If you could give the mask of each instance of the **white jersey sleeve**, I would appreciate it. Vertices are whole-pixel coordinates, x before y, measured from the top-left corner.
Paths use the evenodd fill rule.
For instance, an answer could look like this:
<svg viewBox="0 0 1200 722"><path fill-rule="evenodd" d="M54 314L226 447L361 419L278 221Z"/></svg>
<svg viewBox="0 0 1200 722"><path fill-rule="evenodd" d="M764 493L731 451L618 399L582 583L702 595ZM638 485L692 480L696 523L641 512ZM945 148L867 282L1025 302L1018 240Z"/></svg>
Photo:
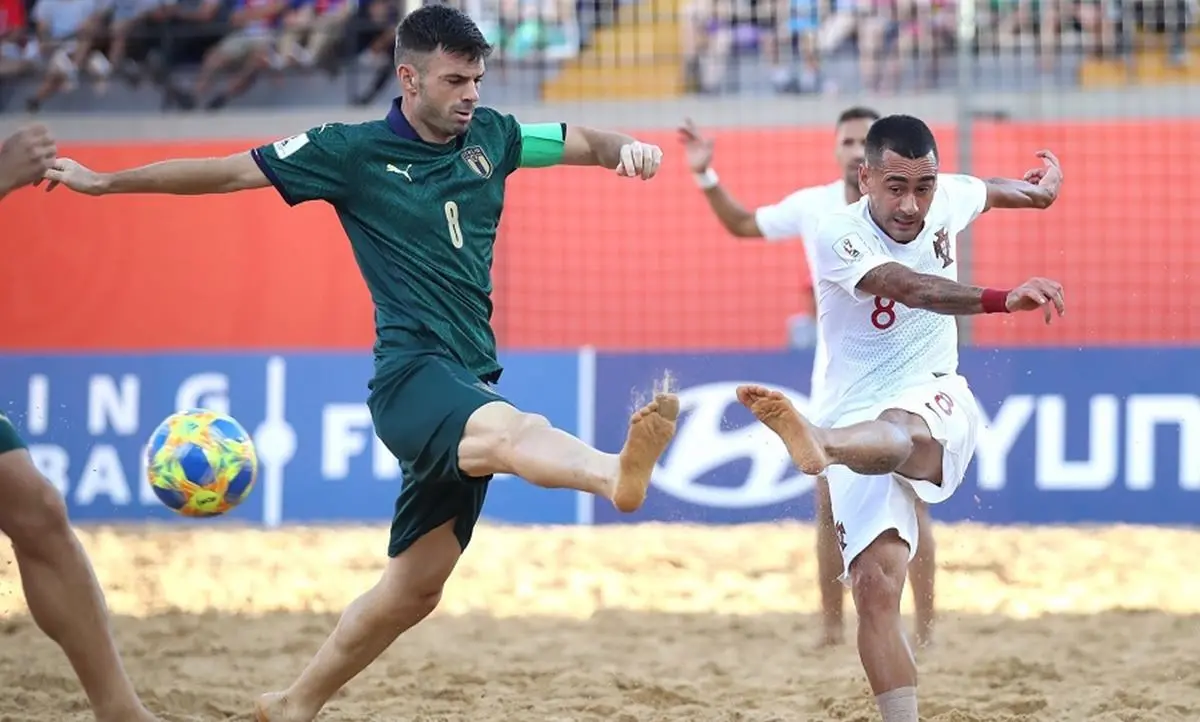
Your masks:
<svg viewBox="0 0 1200 722"><path fill-rule="evenodd" d="M837 214L826 219L820 226L814 243L816 274L821 281L837 285L857 301L864 301L871 298L872 294L863 293L857 288L858 284L867 273L879 266L896 261L883 246L882 242L862 223L846 214Z"/></svg>
<svg viewBox="0 0 1200 722"><path fill-rule="evenodd" d="M763 238L769 241L774 241L802 237L808 216L814 215L807 198L811 195L804 189L792 193L776 203L759 207L755 212L755 222Z"/></svg>
<svg viewBox="0 0 1200 722"><path fill-rule="evenodd" d="M939 174L938 184L951 200L951 225L955 233L967 227L983 213L987 202L987 186L984 181L974 176L959 174Z"/></svg>

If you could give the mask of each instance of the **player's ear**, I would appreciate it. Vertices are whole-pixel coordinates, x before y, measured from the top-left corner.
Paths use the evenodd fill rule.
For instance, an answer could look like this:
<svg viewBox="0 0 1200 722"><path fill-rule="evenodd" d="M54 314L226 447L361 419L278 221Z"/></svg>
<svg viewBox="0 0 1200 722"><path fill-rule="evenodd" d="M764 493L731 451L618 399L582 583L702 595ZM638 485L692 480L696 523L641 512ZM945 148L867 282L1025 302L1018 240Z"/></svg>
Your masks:
<svg viewBox="0 0 1200 722"><path fill-rule="evenodd" d="M396 75L403 91L416 92L417 86L414 69L409 64L401 64L396 69Z"/></svg>
<svg viewBox="0 0 1200 722"><path fill-rule="evenodd" d="M869 169L868 164L865 162L858 167L858 180L860 193L864 195L868 194L869 190Z"/></svg>

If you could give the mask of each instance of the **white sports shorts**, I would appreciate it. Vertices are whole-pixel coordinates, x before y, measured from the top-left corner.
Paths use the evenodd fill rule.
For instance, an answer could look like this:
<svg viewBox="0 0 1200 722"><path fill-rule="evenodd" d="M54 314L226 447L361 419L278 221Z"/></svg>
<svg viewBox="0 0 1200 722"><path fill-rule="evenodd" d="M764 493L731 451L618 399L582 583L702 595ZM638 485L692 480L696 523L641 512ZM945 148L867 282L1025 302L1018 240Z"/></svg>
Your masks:
<svg viewBox="0 0 1200 722"><path fill-rule="evenodd" d="M849 566L875 539L893 528L908 545L910 562L917 552L918 528L916 512L916 499L932 504L947 500L960 485L974 453L984 414L963 376L948 375L908 389L893 398L869 408L843 415L832 426L841 427L874 419L888 409L899 409L918 415L926 421L932 436L943 446L943 469L941 486L927 481L910 479L898 474L862 475L840 465L829 467L825 473L829 482L833 517L844 559L843 583L849 584Z"/></svg>

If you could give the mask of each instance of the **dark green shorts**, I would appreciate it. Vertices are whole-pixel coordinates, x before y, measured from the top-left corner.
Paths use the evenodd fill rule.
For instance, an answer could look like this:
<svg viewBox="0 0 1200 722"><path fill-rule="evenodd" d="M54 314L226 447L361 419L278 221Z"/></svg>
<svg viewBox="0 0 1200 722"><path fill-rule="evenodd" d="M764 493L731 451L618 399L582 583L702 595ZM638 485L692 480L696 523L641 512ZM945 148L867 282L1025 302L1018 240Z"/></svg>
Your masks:
<svg viewBox="0 0 1200 722"><path fill-rule="evenodd" d="M4 416L0 414L0 454L6 453L14 450L26 448L26 445L11 422Z"/></svg>
<svg viewBox="0 0 1200 722"><path fill-rule="evenodd" d="M505 399L451 358L437 353L419 353L407 358L379 374L371 381L368 402L376 434L399 461L403 476L402 487L396 502L388 549L389 557L397 556L425 534L454 518L454 532L464 550L467 546L483 506L490 477L476 478L466 476L458 466L458 448L467 419L481 406Z"/></svg>

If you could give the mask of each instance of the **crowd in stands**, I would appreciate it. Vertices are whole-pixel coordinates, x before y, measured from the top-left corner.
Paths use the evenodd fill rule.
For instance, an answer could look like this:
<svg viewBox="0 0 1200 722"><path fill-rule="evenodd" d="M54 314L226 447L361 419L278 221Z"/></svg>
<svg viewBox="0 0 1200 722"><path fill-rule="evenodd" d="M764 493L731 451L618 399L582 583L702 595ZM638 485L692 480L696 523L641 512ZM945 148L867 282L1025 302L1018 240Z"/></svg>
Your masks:
<svg viewBox="0 0 1200 722"><path fill-rule="evenodd" d="M902 63L923 58L926 72L917 82L928 85L935 81L939 60L957 48L960 0L687 0L684 12L684 44L690 86L697 92L718 92L733 57L753 52L773 71L772 83L780 92L813 92L821 90L821 61L847 51L857 56L862 88L876 92L894 86ZM1032 52L1044 71L1052 71L1064 51L1076 51L1095 57L1130 58L1136 31L1147 31L1168 36L1170 63L1187 63L1186 37L1197 0L964 0L975 3L971 52Z"/></svg>
<svg viewBox="0 0 1200 722"><path fill-rule="evenodd" d="M28 111L36 111L49 99L84 82L101 94L110 82L152 83L161 88L165 107L218 109L260 80L293 72L323 72L334 76L352 66L364 67L372 78L354 102L366 105L391 85L393 28L401 16L424 2L448 1L472 15L496 47L496 60L550 64L577 55L595 28L613 20L615 4L632 4L638 0L0 0L0 83L21 77L37 79L37 87L24 102ZM690 91L720 93L733 59L753 56L772 73L771 83L778 92L821 92L823 63L836 56L857 58L862 87L871 91L893 87L900 68L912 58L923 59L922 81L935 82L939 62L955 49L959 38L957 0L679 0L684 71ZM964 0L976 3L971 52L1031 52L1049 72L1065 49L1110 59L1128 56L1134 29L1165 34L1172 63L1187 62L1186 34L1197 0Z"/></svg>
<svg viewBox="0 0 1200 722"><path fill-rule="evenodd" d="M335 76L352 63L365 68L374 77L355 102L369 104L392 82L394 29L402 14L420 6L422 0L0 0L0 83L24 76L39 78L38 88L26 101L27 110L35 112L51 97L86 81L95 92L103 92L110 82L155 83L163 90L164 107L219 109L264 77L280 77L289 72L324 72ZM514 61L557 60L579 53L580 41L574 0L458 0L452 3L472 16L496 48L494 58ZM180 68L196 69L190 73L177 73Z"/></svg>

